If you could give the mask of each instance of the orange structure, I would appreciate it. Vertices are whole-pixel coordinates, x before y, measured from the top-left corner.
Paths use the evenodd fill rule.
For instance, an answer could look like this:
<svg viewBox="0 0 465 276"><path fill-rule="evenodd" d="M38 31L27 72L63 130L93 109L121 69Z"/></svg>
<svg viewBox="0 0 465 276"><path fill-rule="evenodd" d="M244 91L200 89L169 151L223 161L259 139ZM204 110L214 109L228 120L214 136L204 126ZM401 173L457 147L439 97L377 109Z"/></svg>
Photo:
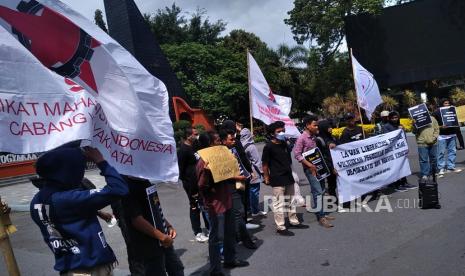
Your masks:
<svg viewBox="0 0 465 276"><path fill-rule="evenodd" d="M175 115L176 117L176 121L185 120L190 121L194 125L200 124L204 126L208 130L213 129L213 124L209 118L203 110L190 107L182 98L178 97L172 97Z"/></svg>

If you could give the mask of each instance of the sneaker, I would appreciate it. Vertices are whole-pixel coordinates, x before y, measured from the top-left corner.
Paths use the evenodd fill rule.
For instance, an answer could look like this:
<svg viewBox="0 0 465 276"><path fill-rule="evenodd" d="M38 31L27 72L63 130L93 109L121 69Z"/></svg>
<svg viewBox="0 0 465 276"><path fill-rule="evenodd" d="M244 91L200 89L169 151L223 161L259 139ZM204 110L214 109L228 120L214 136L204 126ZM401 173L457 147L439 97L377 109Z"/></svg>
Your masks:
<svg viewBox="0 0 465 276"><path fill-rule="evenodd" d="M195 235L195 240L200 243L202 243L207 242L209 238L202 233L197 233L199 234Z"/></svg>
<svg viewBox="0 0 465 276"><path fill-rule="evenodd" d="M408 190L413 189L417 189L418 187L417 186L406 183L407 184L402 185L402 187L408 189Z"/></svg>
<svg viewBox="0 0 465 276"><path fill-rule="evenodd" d="M295 234L287 229L283 229L285 230L279 230L275 231L278 232L276 233L282 236L294 236Z"/></svg>
<svg viewBox="0 0 465 276"><path fill-rule="evenodd" d="M257 224L247 223L246 226L247 229L250 230L251 230L257 229L261 226Z"/></svg>
<svg viewBox="0 0 465 276"><path fill-rule="evenodd" d="M302 229L308 229L309 227L310 226L300 223L298 224L291 224L290 223L289 228Z"/></svg>
<svg viewBox="0 0 465 276"><path fill-rule="evenodd" d="M438 177L443 177L445 173L445 170L444 169L440 169L440 171L438 173Z"/></svg>
<svg viewBox="0 0 465 276"><path fill-rule="evenodd" d="M452 172L459 173L464 169L457 168L453 168L455 169L448 169L448 172Z"/></svg>
<svg viewBox="0 0 465 276"><path fill-rule="evenodd" d="M241 260L236 260L232 262L226 262L223 264L224 268L229 268L244 267L249 266L249 262Z"/></svg>
<svg viewBox="0 0 465 276"><path fill-rule="evenodd" d="M427 181L428 180L428 176L424 175L426 176L422 176L420 180L423 181Z"/></svg>
<svg viewBox="0 0 465 276"><path fill-rule="evenodd" d="M409 191L407 189L402 186L398 186L400 187L395 188L395 191L400 192L404 192Z"/></svg>
<svg viewBox="0 0 465 276"><path fill-rule="evenodd" d="M267 212L263 211L259 211L259 212L254 214L253 212L252 217L265 216L267 215Z"/></svg>
<svg viewBox="0 0 465 276"><path fill-rule="evenodd" d="M365 203L356 202L356 205L359 207L367 208L369 206Z"/></svg>
<svg viewBox="0 0 465 276"><path fill-rule="evenodd" d="M341 213L345 213L350 211L349 210L344 208L339 208L337 212Z"/></svg>

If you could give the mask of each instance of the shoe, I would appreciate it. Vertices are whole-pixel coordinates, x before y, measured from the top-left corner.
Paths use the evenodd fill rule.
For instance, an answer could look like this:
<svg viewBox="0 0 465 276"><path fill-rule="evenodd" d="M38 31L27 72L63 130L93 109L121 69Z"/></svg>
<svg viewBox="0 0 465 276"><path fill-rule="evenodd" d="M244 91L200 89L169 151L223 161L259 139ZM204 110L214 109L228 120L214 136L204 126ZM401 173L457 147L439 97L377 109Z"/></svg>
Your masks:
<svg viewBox="0 0 465 276"><path fill-rule="evenodd" d="M453 168L455 169L448 169L448 172L452 172L459 173L464 169L457 168Z"/></svg>
<svg viewBox="0 0 465 276"><path fill-rule="evenodd" d="M327 219L323 217L324 218L320 218L319 220L319 224L324 227L326 228L330 228L334 227Z"/></svg>
<svg viewBox="0 0 465 276"><path fill-rule="evenodd" d="M406 183L407 184L402 185L402 187L409 190L413 189L417 189L418 188L417 186Z"/></svg>
<svg viewBox="0 0 465 276"><path fill-rule="evenodd" d="M300 229L307 229L310 227L307 225L305 225L301 223L297 224L291 224L290 223L289 228Z"/></svg>
<svg viewBox="0 0 465 276"><path fill-rule="evenodd" d="M404 192L409 191L407 189L402 186L398 186L400 187L395 188L395 191L400 192Z"/></svg>
<svg viewBox="0 0 465 276"><path fill-rule="evenodd" d="M276 233L282 236L294 236L295 234L287 229L283 229L285 230L279 230L275 231L278 232Z"/></svg>
<svg viewBox="0 0 465 276"><path fill-rule="evenodd" d="M337 212L340 213L344 213L349 212L349 209L341 208L339 208Z"/></svg>
<svg viewBox="0 0 465 276"><path fill-rule="evenodd" d="M253 249L253 250L258 248L258 247L255 242L251 241L253 240L249 240L245 242L244 241L242 242L243 246L247 248L248 249Z"/></svg>
<svg viewBox="0 0 465 276"><path fill-rule="evenodd" d="M428 180L428 176L424 175L426 176L422 176L420 180L423 181L427 181Z"/></svg>
<svg viewBox="0 0 465 276"><path fill-rule="evenodd" d="M200 243L203 243L208 241L210 239L202 233L197 233L199 234L195 235L195 240Z"/></svg>
<svg viewBox="0 0 465 276"><path fill-rule="evenodd" d="M324 217L328 220L335 220L336 218L332 216L327 215Z"/></svg>
<svg viewBox="0 0 465 276"><path fill-rule="evenodd" d="M445 170L444 169L440 169L440 171L438 173L438 177L443 177L445 173Z"/></svg>
<svg viewBox="0 0 465 276"><path fill-rule="evenodd" d="M223 265L224 268L229 268L244 267L249 266L249 262L241 260L236 260L232 262L225 262Z"/></svg>
<svg viewBox="0 0 465 276"><path fill-rule="evenodd" d="M257 212L259 213L252 214L252 217L266 216L267 214L267 212L261 211Z"/></svg>
<svg viewBox="0 0 465 276"><path fill-rule="evenodd" d="M246 221L249 222L251 222L253 219L254 218L248 217L247 217Z"/></svg>
<svg viewBox="0 0 465 276"><path fill-rule="evenodd" d="M212 272L208 275L213 276L224 276L226 275L222 272L215 272L217 273Z"/></svg>
<svg viewBox="0 0 465 276"><path fill-rule="evenodd" d="M260 228L260 225L256 224L248 223L247 222L246 227L248 230L252 230Z"/></svg>
<svg viewBox="0 0 465 276"><path fill-rule="evenodd" d="M356 202L356 205L359 207L364 207L365 208L369 206L365 203Z"/></svg>

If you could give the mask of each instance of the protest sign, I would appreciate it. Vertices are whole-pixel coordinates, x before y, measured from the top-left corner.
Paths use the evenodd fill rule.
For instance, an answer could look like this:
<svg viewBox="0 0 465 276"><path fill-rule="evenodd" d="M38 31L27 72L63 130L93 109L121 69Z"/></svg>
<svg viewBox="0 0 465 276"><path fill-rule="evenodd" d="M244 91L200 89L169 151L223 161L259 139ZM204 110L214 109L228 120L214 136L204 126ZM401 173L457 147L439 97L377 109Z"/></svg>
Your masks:
<svg viewBox="0 0 465 276"><path fill-rule="evenodd" d="M302 155L305 159L317 167L317 173L316 177L318 181L322 180L326 178L330 175L330 172L328 167L323 157L319 148L314 148L302 154Z"/></svg>
<svg viewBox="0 0 465 276"><path fill-rule="evenodd" d="M168 234L168 230L166 224L161 206L157 190L155 185L149 186L151 187L146 188L146 192L148 203L150 210L152 218L152 226L153 226L158 230L163 233Z"/></svg>
<svg viewBox="0 0 465 276"><path fill-rule="evenodd" d="M460 106L456 107L457 117L459 122L465 122L465 105Z"/></svg>
<svg viewBox="0 0 465 276"><path fill-rule="evenodd" d="M432 122L427 106L424 103L410 108L408 110L411 117L415 122L414 125L416 129L420 129L431 124Z"/></svg>
<svg viewBox="0 0 465 276"><path fill-rule="evenodd" d="M440 112L443 123L444 126L451 127L458 127L459 125L455 106L450 106L446 107L442 107L440 108Z"/></svg>
<svg viewBox="0 0 465 276"><path fill-rule="evenodd" d="M411 174L410 166L407 155L409 151L407 141L403 130L398 130L362 140L340 145L331 150L331 154L334 167L338 173L338 196L341 203L349 201L394 182L401 178Z"/></svg>
<svg viewBox="0 0 465 276"><path fill-rule="evenodd" d="M148 179L154 182L178 182L178 168L172 123L169 117L169 99L166 87L160 80L153 76L124 48L92 22L57 0L26 1L18 0L0 0L0 100L0 125L1 129L0 150L22 154L46 151L70 141L79 140L90 140L92 146L98 148L106 160L121 173Z"/></svg>
<svg viewBox="0 0 465 276"><path fill-rule="evenodd" d="M240 175L239 166L238 162L234 155L230 151L227 147L223 146L214 146L198 151L198 153L204 162L208 162L208 167L212 174L215 183Z"/></svg>

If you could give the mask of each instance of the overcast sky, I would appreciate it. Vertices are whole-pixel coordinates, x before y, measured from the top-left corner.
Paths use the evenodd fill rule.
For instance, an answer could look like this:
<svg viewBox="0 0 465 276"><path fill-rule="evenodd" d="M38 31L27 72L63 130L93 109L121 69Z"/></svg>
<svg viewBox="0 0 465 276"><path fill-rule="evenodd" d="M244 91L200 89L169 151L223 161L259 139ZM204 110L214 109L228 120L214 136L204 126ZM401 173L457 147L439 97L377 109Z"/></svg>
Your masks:
<svg viewBox="0 0 465 276"><path fill-rule="evenodd" d="M285 43L292 46L296 44L292 37L290 27L284 24L283 20L288 17L286 12L293 8L293 0L177 0L176 5L181 7L186 17L189 18L189 14L195 12L197 8L203 8L207 10L207 15L212 22L221 19L227 23L227 27L225 34L234 29L242 29L255 34L268 44L272 48L276 49L278 44ZM103 0L60 0L93 21L94 13L96 9L104 10ZM158 9L173 5L173 0L135 0L136 3L142 13L155 13Z"/></svg>

